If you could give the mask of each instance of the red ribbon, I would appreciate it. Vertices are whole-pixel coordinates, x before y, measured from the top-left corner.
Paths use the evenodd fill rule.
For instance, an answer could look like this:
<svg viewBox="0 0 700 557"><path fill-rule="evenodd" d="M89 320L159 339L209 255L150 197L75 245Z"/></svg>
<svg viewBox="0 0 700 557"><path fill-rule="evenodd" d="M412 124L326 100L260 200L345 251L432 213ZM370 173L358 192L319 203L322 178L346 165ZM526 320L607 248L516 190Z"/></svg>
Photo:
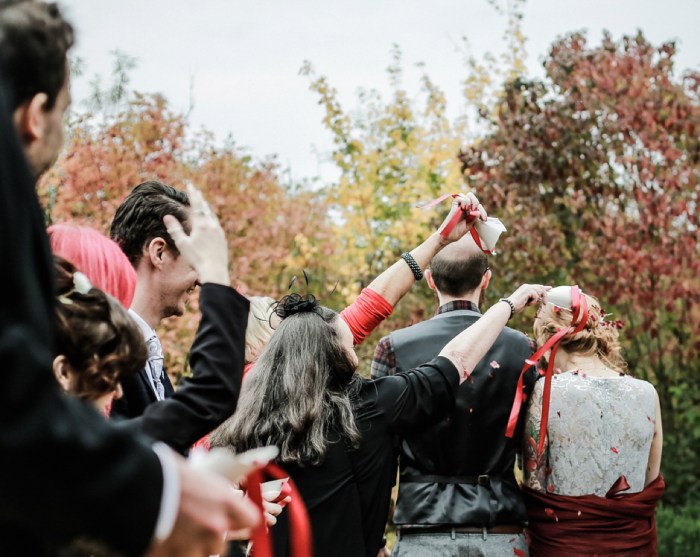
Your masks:
<svg viewBox="0 0 700 557"><path fill-rule="evenodd" d="M254 557L273 557L274 554L268 529L265 523L263 503L261 488L263 474L274 479L283 479L289 476L284 470L272 463L268 463L263 469L256 470L248 476L247 485L248 496L259 509L261 517L261 522L253 531L252 539ZM291 489L291 501L286 508L289 514L290 552L290 557L312 557L311 525L306 508L296 486L290 477L286 485Z"/></svg>
<svg viewBox="0 0 700 557"><path fill-rule="evenodd" d="M515 397L511 410L506 431L506 437L513 438L524 398L524 388L523 381L525 372L541 358L547 351L551 350L545 375L545 381L543 390L542 411L539 435L538 450L538 457L543 452L548 422L552 379L554 370L554 360L561 341L568 333L576 334L584 329L588 319L588 305L578 286L572 286L571 292L572 300L571 308L572 314L572 321L570 326L559 329L535 354L526 360L518 381ZM580 322L576 323L580 316Z"/></svg>
<svg viewBox="0 0 700 557"><path fill-rule="evenodd" d="M466 207L460 206L461 212L456 212L444 228L440 233L440 236L447 237L464 215L464 217L468 223L477 219L480 215L479 211L474 210L470 210ZM425 209L434 207L446 199L458 197L460 194L455 193L453 194L444 194L422 206ZM473 226L470 230L472 237L479 248L486 254L493 254L495 250L484 249L477 231Z"/></svg>

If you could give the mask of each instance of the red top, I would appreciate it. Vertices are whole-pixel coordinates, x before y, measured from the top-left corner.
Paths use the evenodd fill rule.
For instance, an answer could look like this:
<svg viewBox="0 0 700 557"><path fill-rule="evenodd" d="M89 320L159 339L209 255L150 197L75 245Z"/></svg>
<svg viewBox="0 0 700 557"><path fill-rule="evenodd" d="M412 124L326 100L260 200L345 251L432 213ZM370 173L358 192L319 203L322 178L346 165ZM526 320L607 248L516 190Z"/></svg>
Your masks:
<svg viewBox="0 0 700 557"><path fill-rule="evenodd" d="M622 475L604 497L594 495L570 496L547 494L524 487L523 494L527 508L529 524L530 552L531 557L558 557L565 555L609 557L616 556L657 557L657 539L654 515L656 504L662 495L665 487L664 478L660 475L641 492L625 494L621 492L630 488Z"/></svg>
<svg viewBox="0 0 700 557"><path fill-rule="evenodd" d="M354 338L354 345L359 345L366 337L370 335L377 326L393 312L393 306L382 296L370 288L365 288L354 302L340 313L340 317L345 321L351 330Z"/></svg>

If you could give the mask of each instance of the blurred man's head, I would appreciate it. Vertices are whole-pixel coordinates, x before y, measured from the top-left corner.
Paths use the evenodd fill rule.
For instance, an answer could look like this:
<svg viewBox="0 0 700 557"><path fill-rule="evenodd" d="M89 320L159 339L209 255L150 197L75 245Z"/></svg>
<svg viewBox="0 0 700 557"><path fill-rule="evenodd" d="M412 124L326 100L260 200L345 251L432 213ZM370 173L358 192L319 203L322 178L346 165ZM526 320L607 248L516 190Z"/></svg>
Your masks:
<svg viewBox="0 0 700 557"><path fill-rule="evenodd" d="M67 54L73 43L73 28L62 16L56 4L27 0L0 0L0 64L8 86L15 125L33 174L37 178L54 162L62 147L64 138L63 119L70 102L69 73Z"/></svg>
<svg viewBox="0 0 700 557"><path fill-rule="evenodd" d="M426 275L430 286L436 290L443 297L458 299L470 298L475 293L480 294L488 285L491 275L486 256L476 244L471 235L467 234L460 240L450 244L440 251L431 261L429 271Z"/></svg>

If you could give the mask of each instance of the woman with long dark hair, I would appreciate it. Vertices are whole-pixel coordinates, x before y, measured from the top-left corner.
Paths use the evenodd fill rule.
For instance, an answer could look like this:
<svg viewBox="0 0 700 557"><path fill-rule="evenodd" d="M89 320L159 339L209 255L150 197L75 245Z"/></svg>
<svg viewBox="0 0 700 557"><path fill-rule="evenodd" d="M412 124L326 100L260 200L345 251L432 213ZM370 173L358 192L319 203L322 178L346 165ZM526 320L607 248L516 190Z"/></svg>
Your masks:
<svg viewBox="0 0 700 557"><path fill-rule="evenodd" d="M452 408L456 389L483 356L511 315L543 296L546 287L524 285L505 302L497 304L474 325L450 342L435 360L406 373L370 381L355 373L359 361L353 348L385 318L432 258L446 243L460 239L472 226L464 219L445 237L436 233L374 280L353 305L340 314L320 305L312 296L286 296L276 310L282 321L245 381L236 413L212 435L212 446L224 446L240 451L271 444L280 447L279 462L295 481L307 506L312 524L313 554L319 556L377 557L388 512L390 491L395 477L391 436L439 421ZM288 555L288 534L284 513L272 531L277 557ZM456 209L480 207L474 195L458 199Z"/></svg>

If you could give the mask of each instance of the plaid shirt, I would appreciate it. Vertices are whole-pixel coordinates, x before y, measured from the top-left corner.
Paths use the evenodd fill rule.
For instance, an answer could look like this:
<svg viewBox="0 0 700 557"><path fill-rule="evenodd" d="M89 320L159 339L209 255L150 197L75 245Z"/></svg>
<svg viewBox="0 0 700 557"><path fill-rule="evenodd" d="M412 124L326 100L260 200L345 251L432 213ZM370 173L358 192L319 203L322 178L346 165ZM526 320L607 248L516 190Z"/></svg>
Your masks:
<svg viewBox="0 0 700 557"><path fill-rule="evenodd" d="M373 361L371 367L371 376L373 379L394 374L401 370L397 369L396 364L396 358L390 334L381 339L376 347ZM469 310L479 312L477 305L468 300L453 300L439 307L437 313L438 315L444 313L456 310Z"/></svg>

